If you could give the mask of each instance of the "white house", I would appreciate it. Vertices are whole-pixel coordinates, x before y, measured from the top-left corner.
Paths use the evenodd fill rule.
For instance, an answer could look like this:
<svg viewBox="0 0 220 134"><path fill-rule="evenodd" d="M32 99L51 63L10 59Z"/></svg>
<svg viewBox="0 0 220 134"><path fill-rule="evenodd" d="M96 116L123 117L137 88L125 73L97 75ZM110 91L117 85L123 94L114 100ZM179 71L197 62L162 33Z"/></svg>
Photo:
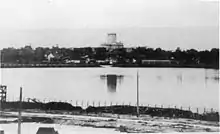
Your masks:
<svg viewBox="0 0 220 134"><path fill-rule="evenodd" d="M55 56L51 53L46 56L46 58L49 60L47 61L51 61L51 58L52 60Z"/></svg>

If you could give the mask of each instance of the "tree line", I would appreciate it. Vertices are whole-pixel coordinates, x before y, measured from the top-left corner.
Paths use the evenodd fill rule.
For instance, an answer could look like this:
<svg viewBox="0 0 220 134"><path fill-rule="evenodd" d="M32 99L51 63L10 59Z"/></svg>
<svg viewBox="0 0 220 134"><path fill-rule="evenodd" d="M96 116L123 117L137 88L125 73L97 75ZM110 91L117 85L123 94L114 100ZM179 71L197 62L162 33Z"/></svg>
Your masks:
<svg viewBox="0 0 220 134"><path fill-rule="evenodd" d="M102 60L103 61L107 60L112 59L116 61L116 63L125 64L133 63L134 59L137 64L141 64L141 60L173 60L178 61L180 65L205 65L210 66L213 68L219 68L219 48L213 48L210 50L198 50L194 49L182 50L180 47L173 51L169 50L164 50L160 48L141 47L131 48L123 48L111 50L111 51L103 47L93 47L71 48L61 48L58 46L54 46L50 48L48 47L38 47L34 49L30 46L26 46L21 48L14 48L12 47L0 49L1 57L1 63L27 64L46 63L44 62L50 63L65 63L66 60L80 60L91 59L94 61L98 61ZM48 55L53 54L53 61L48 62Z"/></svg>

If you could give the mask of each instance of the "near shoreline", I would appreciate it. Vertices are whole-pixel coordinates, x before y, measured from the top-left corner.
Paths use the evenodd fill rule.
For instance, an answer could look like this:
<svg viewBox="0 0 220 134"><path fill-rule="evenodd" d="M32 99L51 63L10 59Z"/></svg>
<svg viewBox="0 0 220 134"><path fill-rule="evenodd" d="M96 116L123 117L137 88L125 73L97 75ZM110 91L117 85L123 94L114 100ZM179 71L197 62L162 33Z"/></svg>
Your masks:
<svg viewBox="0 0 220 134"><path fill-rule="evenodd" d="M68 103L62 102L51 102L45 103L37 102L39 103L29 102L22 102L22 109L31 109L36 110L36 109L51 113L51 111L55 111L57 112L62 111L73 112L76 114L81 114L96 113L94 114L105 113L115 114L126 115L136 115L136 108L135 106L123 105L101 106L88 106L87 108L83 108L79 106L74 106ZM182 118L199 120L210 121L219 122L219 112L214 111L203 113L195 113L191 111L179 109L177 108L161 108L155 107L141 106L139 107L140 111L140 115L148 115L152 117L158 116L157 117L178 118ZM2 103L2 109L9 110L9 111L14 110L18 110L19 102L15 101L17 102L6 102Z"/></svg>

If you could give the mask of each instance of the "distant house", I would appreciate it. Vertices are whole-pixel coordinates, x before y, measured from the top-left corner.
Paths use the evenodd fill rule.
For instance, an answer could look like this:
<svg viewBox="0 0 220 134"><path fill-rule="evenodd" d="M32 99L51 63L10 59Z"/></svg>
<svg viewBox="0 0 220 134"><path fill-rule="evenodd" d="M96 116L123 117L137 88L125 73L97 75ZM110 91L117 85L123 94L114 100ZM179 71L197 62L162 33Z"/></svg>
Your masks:
<svg viewBox="0 0 220 134"><path fill-rule="evenodd" d="M56 57L51 53L47 54L49 55L46 55L47 60L50 61L54 58Z"/></svg>
<svg viewBox="0 0 220 134"><path fill-rule="evenodd" d="M173 60L142 60L142 64L178 64L178 62Z"/></svg>
<svg viewBox="0 0 220 134"><path fill-rule="evenodd" d="M127 48L125 48L126 52L128 53L132 52L133 48L131 47Z"/></svg>
<svg viewBox="0 0 220 134"><path fill-rule="evenodd" d="M106 63L107 62L109 61L103 60L98 60L95 62L102 64Z"/></svg>
<svg viewBox="0 0 220 134"><path fill-rule="evenodd" d="M40 127L37 132L36 134L58 134L58 133L57 130L56 132L54 128L50 127Z"/></svg>
<svg viewBox="0 0 220 134"><path fill-rule="evenodd" d="M66 59L65 62L66 63L73 63L78 64L82 62L79 60L70 60Z"/></svg>

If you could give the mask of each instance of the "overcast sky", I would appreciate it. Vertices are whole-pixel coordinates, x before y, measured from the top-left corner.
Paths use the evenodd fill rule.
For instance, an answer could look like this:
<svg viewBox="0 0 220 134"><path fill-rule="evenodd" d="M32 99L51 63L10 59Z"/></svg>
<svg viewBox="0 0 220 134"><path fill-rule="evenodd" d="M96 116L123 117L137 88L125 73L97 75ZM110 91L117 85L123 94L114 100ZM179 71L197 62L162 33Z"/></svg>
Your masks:
<svg viewBox="0 0 220 134"><path fill-rule="evenodd" d="M126 28L161 27L218 27L219 19L218 10L219 4L218 0L0 0L0 29L6 30L20 30L58 29L103 28ZM4 43L13 43L5 39L4 39ZM2 32L1 35L5 36Z"/></svg>

